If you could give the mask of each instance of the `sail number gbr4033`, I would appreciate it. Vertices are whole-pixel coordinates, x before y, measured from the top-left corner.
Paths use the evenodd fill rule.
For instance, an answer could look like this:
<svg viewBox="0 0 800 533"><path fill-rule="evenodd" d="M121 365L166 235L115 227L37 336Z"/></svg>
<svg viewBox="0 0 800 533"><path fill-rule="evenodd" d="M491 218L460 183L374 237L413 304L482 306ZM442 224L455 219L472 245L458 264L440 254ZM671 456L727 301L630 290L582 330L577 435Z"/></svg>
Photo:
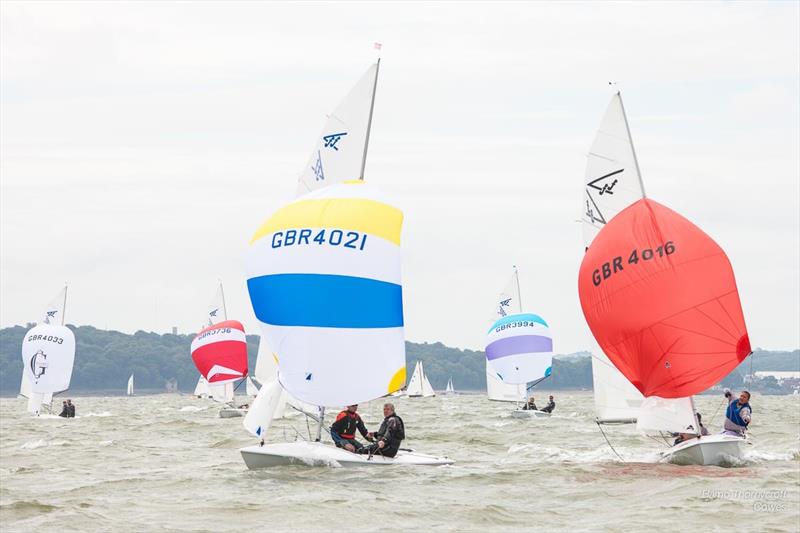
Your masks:
<svg viewBox="0 0 800 533"><path fill-rule="evenodd" d="M636 265L640 262L646 262L651 260L656 256L660 257L669 256L675 252L676 247L673 241L667 241L663 244L655 248L635 249L628 254L626 262L623 256L617 256L612 260L603 264L592 272L592 281L595 286L599 286L602 282L618 272L624 270L623 261L630 265Z"/></svg>
<svg viewBox="0 0 800 533"><path fill-rule="evenodd" d="M344 231L336 229L332 230L320 229L293 229L275 232L272 237L272 248L276 248L299 245L319 245L340 246L353 249L363 250L366 243L367 234L354 231Z"/></svg>

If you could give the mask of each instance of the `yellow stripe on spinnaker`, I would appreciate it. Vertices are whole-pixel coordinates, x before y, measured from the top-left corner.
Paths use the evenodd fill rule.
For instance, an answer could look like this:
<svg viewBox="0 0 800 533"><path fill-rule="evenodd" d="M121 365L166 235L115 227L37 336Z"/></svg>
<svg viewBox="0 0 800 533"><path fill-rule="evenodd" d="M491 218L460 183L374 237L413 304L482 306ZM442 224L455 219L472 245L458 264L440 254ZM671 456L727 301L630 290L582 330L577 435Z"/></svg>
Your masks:
<svg viewBox="0 0 800 533"><path fill-rule="evenodd" d="M359 198L322 198L296 201L280 209L259 228L249 243L251 244L265 236L280 230L306 228L330 228L357 231L382 238L399 246L403 215L402 211L394 207L375 200Z"/></svg>
<svg viewBox="0 0 800 533"><path fill-rule="evenodd" d="M406 367L402 366L394 375L390 381L388 387L387 393L390 394L401 389L405 385L406 381Z"/></svg>

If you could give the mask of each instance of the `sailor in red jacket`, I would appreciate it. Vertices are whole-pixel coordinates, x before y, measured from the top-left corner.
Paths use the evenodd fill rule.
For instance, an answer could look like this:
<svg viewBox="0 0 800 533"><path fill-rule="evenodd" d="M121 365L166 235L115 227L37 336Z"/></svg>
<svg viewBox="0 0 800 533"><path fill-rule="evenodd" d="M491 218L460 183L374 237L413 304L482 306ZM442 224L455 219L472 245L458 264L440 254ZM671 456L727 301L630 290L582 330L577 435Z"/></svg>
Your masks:
<svg viewBox="0 0 800 533"><path fill-rule="evenodd" d="M360 432L363 437L371 441L371 439L361 417L357 413L358 404L348 406L338 414L336 420L331 426L330 434L337 447L343 448L351 452L355 452L364 446L354 438L356 429Z"/></svg>

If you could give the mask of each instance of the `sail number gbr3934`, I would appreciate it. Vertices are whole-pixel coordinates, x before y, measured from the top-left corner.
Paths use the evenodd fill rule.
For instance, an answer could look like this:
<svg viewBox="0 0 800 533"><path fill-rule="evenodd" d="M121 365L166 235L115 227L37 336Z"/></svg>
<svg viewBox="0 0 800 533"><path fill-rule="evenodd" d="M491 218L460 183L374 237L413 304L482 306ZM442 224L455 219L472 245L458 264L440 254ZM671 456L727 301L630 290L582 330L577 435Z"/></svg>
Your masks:
<svg viewBox="0 0 800 533"><path fill-rule="evenodd" d="M623 256L617 256L613 260L603 263L601 267L593 270L592 275L592 281L595 286L599 286L602 282L618 272L624 270L623 262L629 265L636 265L640 262L646 262L651 260L656 256L661 257L668 256L674 253L676 249L675 245L673 241L667 241L663 244L655 248L633 249L627 257L627 261Z"/></svg>
<svg viewBox="0 0 800 533"><path fill-rule="evenodd" d="M363 250L366 243L367 234L354 231L350 231L318 229L305 229L292 229L273 233L271 247L276 248L299 245L319 245L340 246L353 249Z"/></svg>

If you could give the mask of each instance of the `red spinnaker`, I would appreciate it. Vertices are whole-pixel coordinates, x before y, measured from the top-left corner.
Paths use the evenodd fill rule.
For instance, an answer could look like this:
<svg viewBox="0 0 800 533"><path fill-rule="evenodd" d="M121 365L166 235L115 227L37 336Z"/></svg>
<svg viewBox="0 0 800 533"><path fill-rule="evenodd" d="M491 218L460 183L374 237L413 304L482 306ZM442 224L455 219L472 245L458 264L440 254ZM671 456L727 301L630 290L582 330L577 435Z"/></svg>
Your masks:
<svg viewBox="0 0 800 533"><path fill-rule="evenodd" d="M247 349L246 338L243 326L239 321L227 320L207 327L200 331L193 341L191 347L192 358L198 370L211 385L244 378L248 372Z"/></svg>
<svg viewBox="0 0 800 533"><path fill-rule="evenodd" d="M585 255L579 272L579 291L582 308L588 324L597 341L612 362L643 395L667 398L685 397L702 392L720 381L750 354L751 350L733 271L727 256L717 243L691 222L663 205L648 199L642 199L619 213L600 231Z"/></svg>

